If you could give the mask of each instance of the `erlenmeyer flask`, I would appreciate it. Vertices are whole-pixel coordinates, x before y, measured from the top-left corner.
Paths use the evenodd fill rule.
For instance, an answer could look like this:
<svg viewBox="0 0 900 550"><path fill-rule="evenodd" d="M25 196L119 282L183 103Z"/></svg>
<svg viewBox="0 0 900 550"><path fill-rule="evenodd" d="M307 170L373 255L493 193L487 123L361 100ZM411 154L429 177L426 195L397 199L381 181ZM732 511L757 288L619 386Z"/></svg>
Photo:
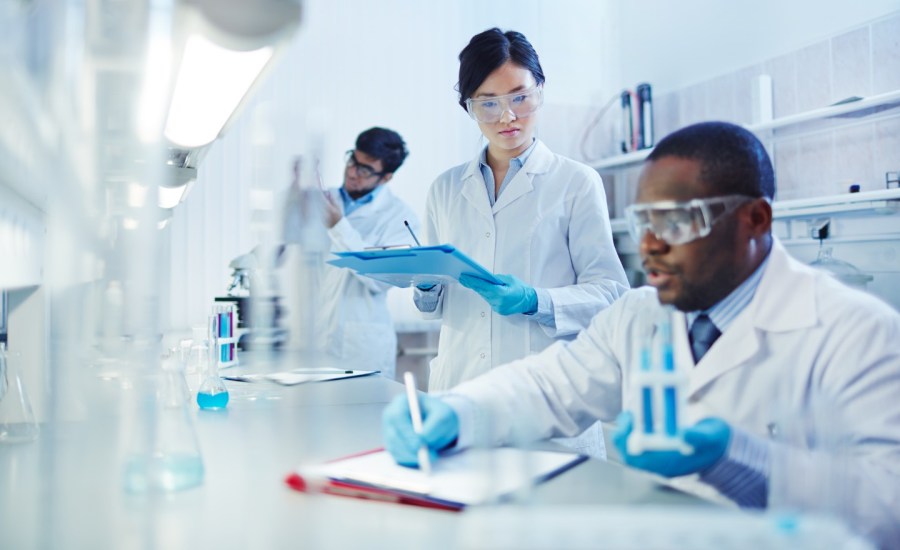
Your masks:
<svg viewBox="0 0 900 550"><path fill-rule="evenodd" d="M22 377L19 372L16 360L10 363L5 343L0 343L0 443L16 443L33 441L39 437L40 429L35 417Z"/></svg>
<svg viewBox="0 0 900 550"><path fill-rule="evenodd" d="M190 393L178 361L167 361L162 371L149 374L143 391L139 393L138 401L143 401L144 406L137 406L135 418L138 433L137 446L126 459L124 481L126 490L133 493L156 492L168 492L188 489L202 484L204 476L204 467L189 407Z"/></svg>

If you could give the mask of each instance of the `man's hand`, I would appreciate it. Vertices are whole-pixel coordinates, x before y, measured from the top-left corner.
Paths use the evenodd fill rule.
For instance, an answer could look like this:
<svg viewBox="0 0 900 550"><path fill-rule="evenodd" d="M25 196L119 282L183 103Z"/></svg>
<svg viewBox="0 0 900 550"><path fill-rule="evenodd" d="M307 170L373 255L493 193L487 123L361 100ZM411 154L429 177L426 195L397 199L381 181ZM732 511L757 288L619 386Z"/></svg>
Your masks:
<svg viewBox="0 0 900 550"><path fill-rule="evenodd" d="M712 417L704 419L684 431L684 441L694 449L693 454L684 455L677 451L646 451L638 455L629 454L627 450L627 440L633 429L633 414L626 411L621 413L617 419L618 428L613 436L614 443L621 454L624 462L630 466L659 474L666 477L675 477L700 472L712 466L725 455L731 436L731 430L727 423L720 419Z"/></svg>
<svg viewBox="0 0 900 550"><path fill-rule="evenodd" d="M323 195L325 199L324 203L325 207L325 224L329 229L334 227L343 217L343 211L341 206L337 202L331 194L324 190L323 191Z"/></svg>
<svg viewBox="0 0 900 550"><path fill-rule="evenodd" d="M385 447L400 465L415 467L419 465L417 454L421 445L426 445L433 463L437 458L437 452L450 446L459 436L459 419L451 407L439 399L420 393L419 400L423 419L422 434L416 434L413 428L408 401L405 395L397 396L384 410L382 419Z"/></svg>

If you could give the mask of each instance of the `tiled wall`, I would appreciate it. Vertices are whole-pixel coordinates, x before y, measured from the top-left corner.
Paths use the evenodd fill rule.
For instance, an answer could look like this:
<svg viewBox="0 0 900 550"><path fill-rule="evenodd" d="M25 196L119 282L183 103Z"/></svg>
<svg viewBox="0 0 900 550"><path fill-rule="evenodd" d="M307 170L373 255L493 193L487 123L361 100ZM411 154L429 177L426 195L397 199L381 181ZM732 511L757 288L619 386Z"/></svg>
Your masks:
<svg viewBox="0 0 900 550"><path fill-rule="evenodd" d="M774 118L779 118L824 107L851 96L865 97L900 90L900 11L890 16L789 53L654 98L655 131L657 140L674 130L698 121L721 120L747 125L754 123L753 82L760 75L769 75L772 80ZM776 169L779 201L845 193L851 183L859 183L864 191L884 188L885 172L900 170L900 107L874 116L837 120L832 123L806 124L779 130L768 144ZM614 216L620 215L623 207L632 201L639 167L603 172L611 197L611 209ZM592 139L591 148L607 155L614 153L618 110L614 107ZM576 159L586 156L572 151Z"/></svg>
<svg viewBox="0 0 900 550"><path fill-rule="evenodd" d="M795 51L674 91L654 96L654 116L656 140L681 127L700 121L723 120L749 126L759 121L754 110L754 83L761 74L770 76L772 84L773 116L777 119L822 108L852 96L866 97L900 90L900 11ZM793 125L760 136L766 144L776 169L777 201L831 196L848 192L849 184L859 183L863 192L885 189L885 172L900 171L900 105L864 116L856 115ZM833 216L832 235L824 244L833 247L835 258L848 261L874 278L867 289L900 309L900 290L894 282L900 277L900 214L884 215L870 213ZM599 109L555 106L544 117L558 123L540 135L554 149L587 163L617 154L619 107L615 103L595 127L585 131ZM611 218L621 218L624 208L634 200L641 164L600 170L607 192ZM820 246L803 229L806 220L790 222L777 222L773 229L794 256L807 263L815 259ZM617 246L633 285L644 283L634 244L626 234L616 234ZM559 131L560 123L570 131Z"/></svg>

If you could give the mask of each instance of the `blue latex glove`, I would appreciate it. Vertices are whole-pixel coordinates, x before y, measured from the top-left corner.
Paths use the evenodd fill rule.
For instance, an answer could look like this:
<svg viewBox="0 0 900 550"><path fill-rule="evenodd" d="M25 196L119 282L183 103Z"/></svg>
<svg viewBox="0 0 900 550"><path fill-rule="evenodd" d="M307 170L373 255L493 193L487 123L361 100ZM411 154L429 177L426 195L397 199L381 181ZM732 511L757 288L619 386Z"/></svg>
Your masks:
<svg viewBox="0 0 900 550"><path fill-rule="evenodd" d="M509 315L517 313L532 314L537 311L538 303L536 290L514 276L501 274L495 276L505 284L497 285L471 275L464 274L459 277L459 282L464 286L477 292L485 299L496 312L502 315Z"/></svg>
<svg viewBox="0 0 900 550"><path fill-rule="evenodd" d="M440 399L423 394L419 394L420 407L423 419L423 430L421 435L416 434L413 429L408 401L405 395L397 396L384 410L382 419L385 447L399 464L411 467L418 467L418 450L423 442L427 446L432 463L437 459L437 453L451 445L459 436L459 420L454 410Z"/></svg>
<svg viewBox="0 0 900 550"><path fill-rule="evenodd" d="M633 428L633 414L625 410L617 418L618 427L612 439L622 456L624 462L630 466L659 474L666 477L675 477L700 472L714 465L726 452L731 436L731 430L727 423L718 418L706 418L684 431L684 441L695 449L692 455L683 455L677 451L647 451L639 455L632 455L627 452L626 442Z"/></svg>

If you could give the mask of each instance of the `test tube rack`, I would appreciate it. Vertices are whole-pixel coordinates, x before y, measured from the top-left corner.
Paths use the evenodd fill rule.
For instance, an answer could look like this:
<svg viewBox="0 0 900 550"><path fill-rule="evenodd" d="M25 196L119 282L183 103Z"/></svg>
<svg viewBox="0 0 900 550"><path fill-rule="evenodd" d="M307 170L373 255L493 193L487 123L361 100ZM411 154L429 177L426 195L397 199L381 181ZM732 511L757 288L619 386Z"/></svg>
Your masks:
<svg viewBox="0 0 900 550"><path fill-rule="evenodd" d="M237 325L236 309L235 305L231 304L226 306L218 305L213 307L213 316L215 319L215 341L212 353L214 353L219 368L227 368L239 365L238 352L238 340L235 329Z"/></svg>
<svg viewBox="0 0 900 550"><path fill-rule="evenodd" d="M627 449L630 454L640 454L646 451L676 451L686 455L692 454L694 449L683 440L685 399L688 381L688 375L675 364L672 344L671 321L671 314L667 313L666 318L657 324L657 338L650 338L650 344L642 347L640 355L640 364L632 374L633 387L637 390L636 400L637 406L634 412L634 425L627 442Z"/></svg>

